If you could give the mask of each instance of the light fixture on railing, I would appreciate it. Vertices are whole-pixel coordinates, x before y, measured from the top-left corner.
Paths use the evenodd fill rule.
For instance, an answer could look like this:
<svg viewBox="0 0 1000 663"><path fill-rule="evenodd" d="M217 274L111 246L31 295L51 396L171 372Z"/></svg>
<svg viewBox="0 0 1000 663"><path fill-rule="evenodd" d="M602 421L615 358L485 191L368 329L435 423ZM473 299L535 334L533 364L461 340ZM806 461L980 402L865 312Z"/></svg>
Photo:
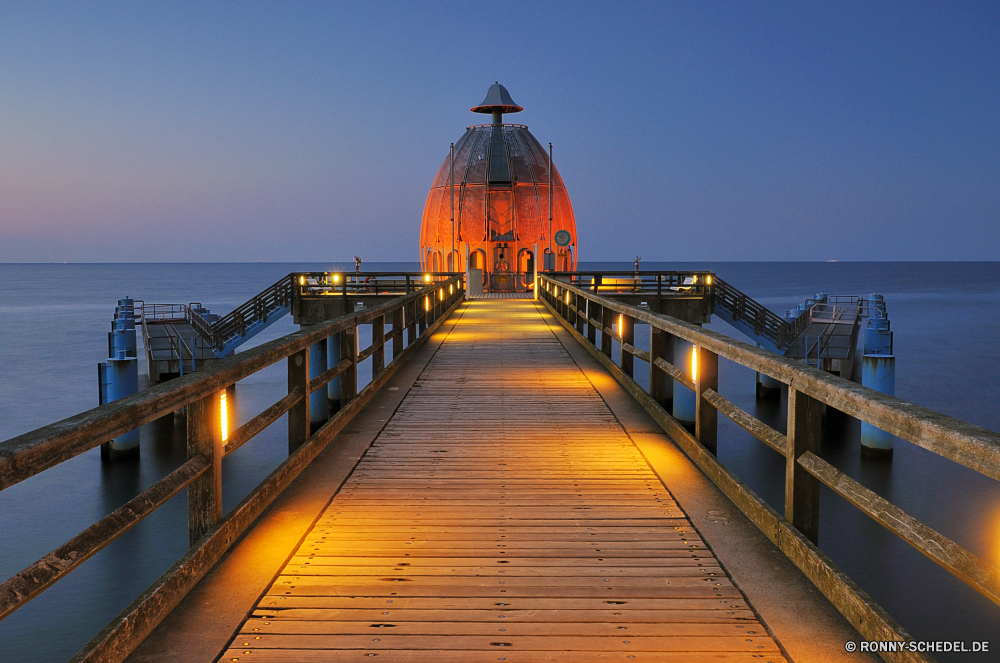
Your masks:
<svg viewBox="0 0 1000 663"><path fill-rule="evenodd" d="M619 314L618 327L618 332L619 338L623 338L624 334L623 325L623 314Z"/></svg>
<svg viewBox="0 0 1000 663"><path fill-rule="evenodd" d="M339 283L340 279L340 275L338 274L334 274L333 277L333 283L335 284Z"/></svg>
<svg viewBox="0 0 1000 663"><path fill-rule="evenodd" d="M444 297L444 293L443 288L441 289L439 289L439 300L442 301L443 301Z"/></svg>
<svg viewBox="0 0 1000 663"><path fill-rule="evenodd" d="M425 311L429 311L430 304L429 303L429 296L428 296L426 297L425 298Z"/></svg>
<svg viewBox="0 0 1000 663"><path fill-rule="evenodd" d="M227 394L224 389L220 394L220 418L221 436L222 442L226 442L228 438L228 413Z"/></svg>
<svg viewBox="0 0 1000 663"><path fill-rule="evenodd" d="M697 382L698 370L698 346L692 346L691 370L692 382Z"/></svg>
<svg viewBox="0 0 1000 663"><path fill-rule="evenodd" d="M712 274L711 276L710 274L706 276L706 284L710 286L712 283Z"/></svg>
<svg viewBox="0 0 1000 663"><path fill-rule="evenodd" d="M304 275L300 275L299 280L299 285L305 285L305 277Z"/></svg>
<svg viewBox="0 0 1000 663"><path fill-rule="evenodd" d="M425 274L424 277L424 281L429 283L431 280L431 275L429 274Z"/></svg>

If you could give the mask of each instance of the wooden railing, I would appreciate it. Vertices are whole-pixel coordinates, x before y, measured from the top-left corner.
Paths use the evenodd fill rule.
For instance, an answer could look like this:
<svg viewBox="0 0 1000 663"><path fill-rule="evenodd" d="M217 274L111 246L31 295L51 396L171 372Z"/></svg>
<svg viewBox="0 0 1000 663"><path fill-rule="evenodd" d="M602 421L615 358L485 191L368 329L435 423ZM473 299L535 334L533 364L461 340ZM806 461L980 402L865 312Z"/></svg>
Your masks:
<svg viewBox="0 0 1000 663"><path fill-rule="evenodd" d="M0 619L5 618L88 559L187 487L189 551L73 659L77 661L121 661L161 621L240 535L376 393L407 357L465 297L461 276L454 276L367 310L319 324L213 363L210 367L0 443L0 490L6 489L133 429L187 407L187 460L181 466L106 517L0 585ZM287 413L289 457L227 515L222 516L222 460ZM287 358L288 394L223 439L220 401L230 385ZM314 433L310 433L309 395L339 376L341 408ZM332 337L338 337L343 360L318 375L309 375L309 348ZM372 381L359 392L357 366L372 357ZM372 324L372 345L358 349L358 325ZM392 362L385 364L385 347L391 344ZM393 329L385 333L387 319Z"/></svg>
<svg viewBox="0 0 1000 663"><path fill-rule="evenodd" d="M595 270L593 271L553 272L546 275L551 278L569 283L596 293L627 295L646 294L644 295L669 296L704 297L710 295L713 278L712 272L700 271L651 271Z"/></svg>
<svg viewBox="0 0 1000 663"><path fill-rule="evenodd" d="M762 532L784 552L867 640L911 640L910 636L818 548L820 486L824 484L867 515L994 602L1000 605L1000 571L849 477L819 457L822 409L824 404L989 477L1000 480L1000 434L878 392L714 332L637 307L626 305L540 274L540 298L572 334L623 384L695 463L710 477ZM778 514L717 460L717 416L720 412L786 458L784 517ZM750 415L720 394L718 364L721 356L788 385L787 434L783 434ZM670 377L697 394L694 435L662 408ZM691 375L691 356L683 359L684 370L666 360L666 350L670 336L694 344L696 375ZM648 352L634 346L635 322L649 324L651 338ZM649 363L649 391L632 379L635 358ZM925 661L921 653L883 653L887 661ZM612 359L612 340L621 344L619 364Z"/></svg>

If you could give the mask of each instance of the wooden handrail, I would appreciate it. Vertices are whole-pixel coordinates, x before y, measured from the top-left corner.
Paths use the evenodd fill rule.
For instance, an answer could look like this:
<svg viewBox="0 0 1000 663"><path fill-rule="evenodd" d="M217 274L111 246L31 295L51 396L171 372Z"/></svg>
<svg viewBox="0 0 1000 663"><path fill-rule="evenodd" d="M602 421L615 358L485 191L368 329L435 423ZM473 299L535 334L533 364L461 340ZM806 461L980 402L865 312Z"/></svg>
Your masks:
<svg viewBox="0 0 1000 663"><path fill-rule="evenodd" d="M1000 480L1000 433L995 432L873 390L839 377L710 330L670 317L601 297L583 289L539 275L542 281L567 289L612 311L629 316L777 380L834 408L987 476Z"/></svg>

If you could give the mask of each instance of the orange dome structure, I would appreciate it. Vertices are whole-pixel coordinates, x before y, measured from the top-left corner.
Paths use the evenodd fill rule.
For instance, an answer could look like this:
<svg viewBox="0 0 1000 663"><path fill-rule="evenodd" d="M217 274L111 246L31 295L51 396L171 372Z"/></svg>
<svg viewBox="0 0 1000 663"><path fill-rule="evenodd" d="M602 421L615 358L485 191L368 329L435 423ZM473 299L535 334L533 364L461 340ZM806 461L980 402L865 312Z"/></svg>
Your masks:
<svg viewBox="0 0 1000 663"><path fill-rule="evenodd" d="M468 127L440 168L431 188L424 209L420 239L421 267L427 271L463 271L468 267L483 270L485 286L492 290L527 290L532 288L536 244L539 252L555 253L555 271L575 271L577 260L577 237L573 210L564 183L543 147L524 125L502 124L502 114L522 111L503 86L497 83L491 87L482 103L470 110L493 115L493 123Z"/></svg>

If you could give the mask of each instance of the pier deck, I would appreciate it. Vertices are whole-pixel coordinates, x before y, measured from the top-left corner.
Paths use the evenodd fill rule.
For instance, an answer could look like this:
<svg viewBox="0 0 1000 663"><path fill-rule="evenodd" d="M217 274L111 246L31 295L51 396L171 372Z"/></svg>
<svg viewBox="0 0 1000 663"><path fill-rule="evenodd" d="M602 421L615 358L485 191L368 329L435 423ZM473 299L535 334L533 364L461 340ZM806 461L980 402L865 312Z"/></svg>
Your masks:
<svg viewBox="0 0 1000 663"><path fill-rule="evenodd" d="M713 661L786 660L747 603L595 389L540 316L534 301L499 299L470 303L386 426L247 619L222 661L311 661L379 656L379 660L442 661L604 660L642 654L642 660Z"/></svg>

